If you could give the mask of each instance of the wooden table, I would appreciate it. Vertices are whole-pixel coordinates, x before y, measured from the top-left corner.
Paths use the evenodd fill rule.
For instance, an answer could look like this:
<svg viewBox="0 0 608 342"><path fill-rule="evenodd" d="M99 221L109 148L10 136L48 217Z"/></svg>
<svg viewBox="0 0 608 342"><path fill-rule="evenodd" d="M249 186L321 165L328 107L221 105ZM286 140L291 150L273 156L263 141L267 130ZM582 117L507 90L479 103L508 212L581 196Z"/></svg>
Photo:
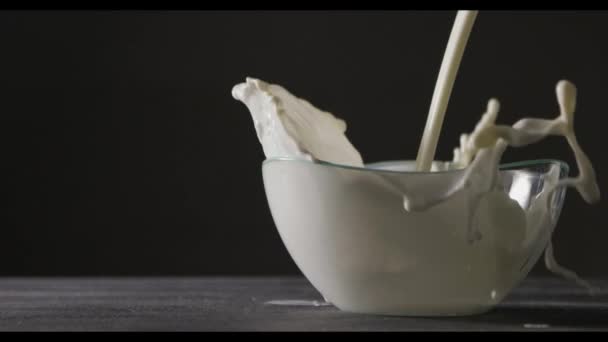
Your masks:
<svg viewBox="0 0 608 342"><path fill-rule="evenodd" d="M429 331L454 330L458 331L557 330L608 330L608 290L602 290L596 297L591 297L582 289L569 282L556 278L529 278L497 308L486 314L472 317L432 318L391 317L364 315L341 312L332 306L323 304L320 296L304 278L258 278L242 277L220 278L191 278L0 278L0 330L6 331L246 331ZM594 284L608 289L608 279L595 279ZM272 305L275 300L291 300L293 305ZM299 301L319 301L320 305L298 305Z"/></svg>

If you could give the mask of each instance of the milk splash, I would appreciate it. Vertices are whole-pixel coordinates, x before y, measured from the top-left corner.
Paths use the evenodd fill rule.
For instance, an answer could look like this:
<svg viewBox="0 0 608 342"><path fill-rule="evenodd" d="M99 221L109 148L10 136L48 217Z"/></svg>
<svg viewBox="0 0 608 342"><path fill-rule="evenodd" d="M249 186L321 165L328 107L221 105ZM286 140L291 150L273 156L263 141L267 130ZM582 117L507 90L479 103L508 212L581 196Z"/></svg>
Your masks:
<svg viewBox="0 0 608 342"><path fill-rule="evenodd" d="M280 157L288 157L307 160L324 160L339 164L363 167L363 161L359 153L345 136L346 123L327 112L321 111L308 102L293 95L281 86L267 83L258 79L247 78L246 82L235 86L232 91L232 96L246 105L252 116L257 135L267 158Z"/></svg>
<svg viewBox="0 0 608 342"><path fill-rule="evenodd" d="M491 99L488 103L487 109L471 134L463 134L460 138L460 146L454 149L454 161L444 163L438 169L464 169L460 176L449 183L438 186L423 184L406 189L398 188L403 197L403 206L406 211L424 211L447 200L459 192L467 191L471 204L468 215L467 239L471 244L483 237L477 229L474 220L477 209L483 197L492 193L508 198L501 187L499 167L500 159L508 146L520 147L537 142L548 136L556 135L565 137L575 156L579 172L577 177L564 179L555 183L549 191L542 192L535 201L526 220L546 219L550 202L555 189L564 186L574 187L586 202L593 203L599 201L600 195L595 172L589 159L578 143L574 130L574 116L577 92L573 84L567 81L557 83L556 92L560 113L554 120L525 118L510 126L496 124L499 108L499 100ZM347 124L330 113L318 109L308 102L293 95L283 87L248 77L245 83L237 84L232 91L233 97L246 105L252 116L257 135L267 158L288 158L327 162L355 167L364 167L362 157L345 136ZM554 258L552 245L550 241L545 251L545 264L550 271L575 281L591 290L590 285L575 274L559 265Z"/></svg>
<svg viewBox="0 0 608 342"><path fill-rule="evenodd" d="M464 134L460 136L460 146L454 150L453 164L467 168L459 187L466 183L470 187L475 187L475 195L480 196L496 185L496 180L499 176L498 163L507 146L520 147L537 142L552 134L565 137L575 157L579 174L576 178L570 177L557 182L548 191L541 193L537 202L547 208L538 207L531 212L548 210L553 193L558 187L567 186L575 188L584 200L590 204L598 202L600 198L600 193L595 171L589 158L578 143L574 129L574 114L576 107L577 90L575 86L568 81L563 80L557 83L556 92L560 113L554 120L527 118L520 120L511 126L499 125L495 124L499 109L499 102L495 99L490 99L486 112L470 135ZM593 293L595 289L575 273L561 266L554 257L552 242L550 240L545 251L545 262L547 269L566 278L574 281L588 289ZM470 236L479 237L478 232L471 232ZM486 180L481 182L473 182L473 180Z"/></svg>

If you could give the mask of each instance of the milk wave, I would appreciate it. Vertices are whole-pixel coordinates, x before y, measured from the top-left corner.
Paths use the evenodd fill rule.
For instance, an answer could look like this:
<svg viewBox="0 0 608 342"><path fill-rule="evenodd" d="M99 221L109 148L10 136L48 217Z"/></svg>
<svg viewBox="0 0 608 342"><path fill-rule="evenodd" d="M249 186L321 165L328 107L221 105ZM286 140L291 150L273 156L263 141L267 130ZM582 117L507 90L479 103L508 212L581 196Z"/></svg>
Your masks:
<svg viewBox="0 0 608 342"><path fill-rule="evenodd" d="M501 188L499 166L502 155L508 146L520 147L534 143L553 135L562 136L566 139L574 154L579 172L578 176L556 181L548 190L541 192L525 220L551 220L548 207L555 189L566 186L575 188L584 200L591 204L599 201L600 193L595 171L589 159L578 143L574 129L574 114L576 107L577 89L570 81L559 81L556 87L556 94L560 112L554 120L525 118L510 126L496 124L500 105L497 99L490 99L487 109L471 134L463 134L460 138L460 146L454 149L454 158L452 162L444 163L438 169L464 169L460 176L453 179L450 183L435 187L424 184L406 189L395 186L395 190L402 194L403 206L406 211L424 211L445 201L458 193L467 191L471 204L468 215L467 239L471 243L483 238L475 223L475 215L483 197L490 194L498 195L496 201L511 201ZM233 97L246 105L253 119L256 132L267 158L288 158L327 162L355 167L364 167L363 158L346 137L346 123L332 114L318 109L308 102L293 95L283 87L252 78L247 78L245 83L237 84L232 91ZM562 267L555 259L550 241L545 251L545 265L551 271L574 281L593 291L592 287L575 273ZM525 215L522 211L513 215Z"/></svg>

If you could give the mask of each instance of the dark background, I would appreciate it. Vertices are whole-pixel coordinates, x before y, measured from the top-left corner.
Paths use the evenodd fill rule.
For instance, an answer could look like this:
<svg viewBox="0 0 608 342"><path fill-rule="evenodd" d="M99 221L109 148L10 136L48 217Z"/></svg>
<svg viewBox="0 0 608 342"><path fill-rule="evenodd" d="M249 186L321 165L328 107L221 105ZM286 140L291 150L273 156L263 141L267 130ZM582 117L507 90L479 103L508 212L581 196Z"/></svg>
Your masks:
<svg viewBox="0 0 608 342"><path fill-rule="evenodd" d="M293 274L299 272L280 241L267 206L259 168L264 157L246 107L231 98L231 87L250 75L279 85L348 121L348 136L368 162L392 159L414 159L455 12L4 12L0 13L0 130L3 203L1 207L0 275L106 275ZM557 81L566 77L579 87L576 127L580 142L595 164L602 191L606 194L606 102L608 95L608 12L483 12L478 16L459 72L436 157L449 160L460 133L472 130L491 96L501 99L499 122L510 124L525 115L553 118L558 111L554 88ZM592 207L570 189L555 237L557 259L585 276L608 275L608 234L601 214L606 211L605 199ZM574 159L563 138L552 138L529 148L508 150L505 161L532 158L560 158L573 165Z"/></svg>

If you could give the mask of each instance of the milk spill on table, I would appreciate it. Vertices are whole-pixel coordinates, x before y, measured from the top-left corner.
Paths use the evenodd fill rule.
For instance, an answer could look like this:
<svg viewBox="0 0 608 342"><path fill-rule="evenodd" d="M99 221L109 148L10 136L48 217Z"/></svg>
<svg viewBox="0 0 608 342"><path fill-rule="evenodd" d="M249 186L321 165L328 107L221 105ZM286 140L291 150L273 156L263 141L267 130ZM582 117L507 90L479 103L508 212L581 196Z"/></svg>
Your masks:
<svg viewBox="0 0 608 342"><path fill-rule="evenodd" d="M464 172L448 184L444 184L440 187L430 187L426 184L406 189L402 187L394 189L402 194L404 211L424 211L445 201L461 191L467 191L471 203L468 224L467 238L472 243L483 238L474 223L474 216L481 199L487 200L490 193L498 194L493 202L512 201L500 187L499 162L507 146L520 147L533 143L551 135L564 136L573 151L579 171L579 176L555 182L549 191L542 192L534 202L525 220L532 220L546 218L553 191L562 186L574 187L587 203L598 202L600 195L593 166L577 141L574 129L574 115L577 94L575 86L566 80L557 83L556 92L560 113L554 120L525 118L510 126L496 124L499 107L498 100L490 99L486 112L470 135L462 135L459 147L454 150L454 160L443 164L434 170L464 168ZM257 79L247 78L246 82L236 85L232 92L234 98L243 102L250 111L258 137L267 158L291 158L327 162L355 167L364 167L363 159L346 137L346 123L327 112L319 110L308 102L298 98L281 86L269 84ZM553 248L550 242L545 252L546 266L552 271L590 288L589 284L582 280L574 273L560 266L553 256ZM513 215L523 215L522 211Z"/></svg>

